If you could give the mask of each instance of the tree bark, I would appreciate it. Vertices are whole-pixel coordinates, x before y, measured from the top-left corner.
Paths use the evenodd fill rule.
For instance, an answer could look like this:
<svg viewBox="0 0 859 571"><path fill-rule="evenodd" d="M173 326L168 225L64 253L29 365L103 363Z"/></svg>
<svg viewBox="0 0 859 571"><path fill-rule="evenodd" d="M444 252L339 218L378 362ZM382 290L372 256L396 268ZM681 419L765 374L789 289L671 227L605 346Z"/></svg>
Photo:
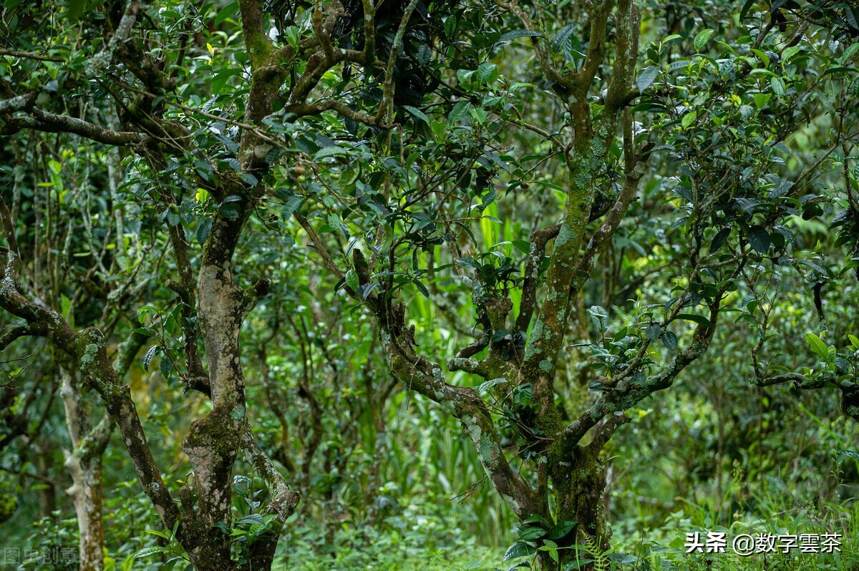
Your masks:
<svg viewBox="0 0 859 571"><path fill-rule="evenodd" d="M93 459L84 464L72 454L67 457L66 466L72 477L73 485L67 489L67 493L72 497L79 529L79 567L81 571L101 571L104 567L103 549L104 543L104 532L102 515L103 499L102 470L101 458Z"/></svg>
<svg viewBox="0 0 859 571"><path fill-rule="evenodd" d="M61 395L64 405L67 425L72 449L64 451L65 465L72 479L72 485L65 491L71 496L75 510L79 533L79 564L81 571L101 571L104 567L103 549L104 543L104 533L102 512L103 502L102 460L103 452L110 434L109 423L105 420L94 428L90 434L85 436L87 416L83 410L80 394L74 387L71 374L61 367Z"/></svg>
<svg viewBox="0 0 859 571"><path fill-rule="evenodd" d="M563 470L553 479L558 491L557 496L559 521L576 521L577 535L591 538L602 548L607 548L611 533L605 512L606 466L596 458L588 458L569 469Z"/></svg>

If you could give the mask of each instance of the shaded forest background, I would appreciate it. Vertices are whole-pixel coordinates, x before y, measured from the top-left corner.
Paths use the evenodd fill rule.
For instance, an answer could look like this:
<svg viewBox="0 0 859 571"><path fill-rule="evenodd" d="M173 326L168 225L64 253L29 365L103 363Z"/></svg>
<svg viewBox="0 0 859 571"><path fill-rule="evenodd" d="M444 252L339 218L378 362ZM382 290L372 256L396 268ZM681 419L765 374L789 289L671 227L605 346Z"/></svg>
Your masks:
<svg viewBox="0 0 859 571"><path fill-rule="evenodd" d="M851 2L591 1L171 1L5 1L0 10L0 547L5 563L32 569L579 569L859 569L859 150L859 10ZM686 555L687 532L841 534L841 551L833 554Z"/></svg>

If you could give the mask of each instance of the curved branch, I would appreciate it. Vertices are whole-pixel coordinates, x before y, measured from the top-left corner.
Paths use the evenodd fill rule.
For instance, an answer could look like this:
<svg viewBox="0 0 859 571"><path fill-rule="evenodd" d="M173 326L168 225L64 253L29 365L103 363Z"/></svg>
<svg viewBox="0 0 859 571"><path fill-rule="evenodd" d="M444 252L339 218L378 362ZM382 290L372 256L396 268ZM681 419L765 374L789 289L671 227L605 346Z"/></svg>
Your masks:
<svg viewBox="0 0 859 571"><path fill-rule="evenodd" d="M710 315L708 322L697 325L690 345L673 358L669 364L656 374L640 382L636 382L626 379L611 387L606 387L606 392L593 404L589 407L572 423L565 428L561 436L561 445L563 449L571 449L595 426L607 416L627 410L655 392L668 388L682 371L705 352L709 346L715 331L721 302L721 291L709 305Z"/></svg>
<svg viewBox="0 0 859 571"><path fill-rule="evenodd" d="M290 488L287 482L274 465L266 453L259 448L253 436L250 426L245 422L242 437L244 447L259 475L272 489L271 496L268 506L269 510L277 515L280 522L284 522L294 511L300 500L300 496Z"/></svg>
<svg viewBox="0 0 859 571"><path fill-rule="evenodd" d="M179 520L179 510L164 483L150 448L128 385L123 385L116 371L108 359L104 337L97 329L88 329L80 333L76 332L61 315L37 298L30 299L23 295L15 281L16 253L7 252L7 259L0 281L0 307L11 313L28 321L29 326L42 329L58 349L74 359L84 377L96 390L102 398L112 419L118 426L140 482L166 527L172 530Z"/></svg>
<svg viewBox="0 0 859 571"><path fill-rule="evenodd" d="M751 380L754 385L760 387L767 387L782 384L792 383L794 387L799 390L809 390L822 388L835 382L834 377L829 376L819 379L811 379L804 375L799 373L784 373L763 378L758 378Z"/></svg>
<svg viewBox="0 0 859 571"><path fill-rule="evenodd" d="M36 108L32 108L31 115L20 119L13 119L13 124L18 124L38 131L75 134L99 142L110 145L123 146L144 143L149 137L138 132L112 130L71 116L52 113Z"/></svg>
<svg viewBox="0 0 859 571"><path fill-rule="evenodd" d="M542 511L539 499L527 483L511 466L505 457L501 441L486 405L473 388L450 385L444 380L441 367L416 354L405 340L395 340L389 330L383 330L381 334L383 347L392 373L402 383L440 405L446 411L459 420L478 451L481 463L497 490L510 504L517 516L526 517Z"/></svg>
<svg viewBox="0 0 859 571"><path fill-rule="evenodd" d="M37 330L29 325L21 325L17 326L14 326L4 331L0 336L0 350L4 349L18 338L28 336L33 336L38 334Z"/></svg>

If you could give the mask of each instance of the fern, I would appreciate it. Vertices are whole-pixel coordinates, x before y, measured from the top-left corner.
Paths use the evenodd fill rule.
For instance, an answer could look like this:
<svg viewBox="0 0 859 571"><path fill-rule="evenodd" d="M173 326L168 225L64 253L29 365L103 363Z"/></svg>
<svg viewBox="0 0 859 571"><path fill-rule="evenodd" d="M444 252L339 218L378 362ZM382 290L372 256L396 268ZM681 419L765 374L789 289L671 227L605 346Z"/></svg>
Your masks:
<svg viewBox="0 0 859 571"><path fill-rule="evenodd" d="M581 531L584 538L584 542L587 551L594 559L594 571L609 571L610 565L609 559L607 558L606 551L602 548L597 540L583 531Z"/></svg>

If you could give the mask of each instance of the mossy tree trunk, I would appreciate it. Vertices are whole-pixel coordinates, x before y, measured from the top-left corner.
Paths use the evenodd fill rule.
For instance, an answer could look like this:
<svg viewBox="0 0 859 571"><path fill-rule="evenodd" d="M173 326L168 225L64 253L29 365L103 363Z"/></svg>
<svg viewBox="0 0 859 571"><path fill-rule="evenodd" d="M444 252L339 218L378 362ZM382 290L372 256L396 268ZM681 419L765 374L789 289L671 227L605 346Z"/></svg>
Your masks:
<svg viewBox="0 0 859 571"><path fill-rule="evenodd" d="M513 387L528 388L534 396L531 404L507 412L516 417L521 449L539 457L530 476L523 476L513 469L501 444L500 431L489 409L476 390L446 383L442 366L420 354L402 305L393 299L393 291L377 291L360 299L377 317L390 370L403 384L435 401L461 422L465 434L473 441L488 477L523 523L537 518L545 522L576 521L581 537L588 536L598 545L607 545L609 530L604 511L605 471L599 452L625 417L617 414L644 396L643 392L595 410L585 410L579 419L570 423L557 399L558 360L565 357L564 343L575 311L572 301L591 274L596 251L613 235L634 197L642 174L633 138L632 113L626 109L631 97L638 46L639 15L633 0L593 2L589 12L588 49L584 63L576 70L556 68L540 42L533 43L542 69L566 108L572 140L557 147L567 166L566 202L558 224L532 233L532 248L525 269L519 315L511 316L513 305L507 297L488 295L475 301L485 336L449 360L446 369L474 374L500 387L495 397L502 403ZM609 149L617 142L623 148L623 187L595 232L590 229L595 199L612 185L606 169L612 162ZM594 105L591 91L606 57L608 37L613 37L615 50L607 89L600 105ZM359 249L353 251L353 269L362 288L370 284L374 271ZM529 28L531 20L519 6L503 4L513 17ZM485 358L473 357L487 349ZM574 544L575 535L564 539ZM514 331L517 335L494 335Z"/></svg>

